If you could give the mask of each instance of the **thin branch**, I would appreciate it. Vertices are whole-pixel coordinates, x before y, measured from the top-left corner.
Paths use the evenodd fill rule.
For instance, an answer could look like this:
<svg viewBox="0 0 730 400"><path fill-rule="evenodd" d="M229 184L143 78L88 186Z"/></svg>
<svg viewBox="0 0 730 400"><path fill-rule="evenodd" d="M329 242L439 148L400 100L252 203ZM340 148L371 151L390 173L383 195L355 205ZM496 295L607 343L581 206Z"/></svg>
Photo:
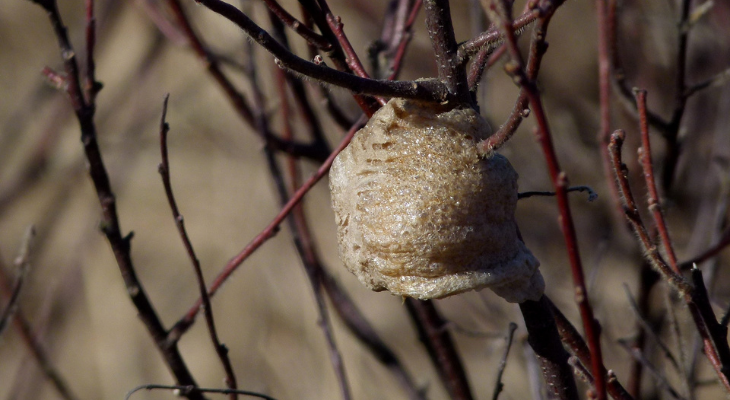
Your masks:
<svg viewBox="0 0 730 400"><path fill-rule="evenodd" d="M723 85L729 81L730 81L730 68L729 68L701 82L691 86L685 89L684 97L686 98L690 97L698 92L711 87L715 87ZM705 3L709 4L710 2Z"/></svg>
<svg viewBox="0 0 730 400"><path fill-rule="evenodd" d="M424 396L413 381L396 355L379 336L356 305L328 272L322 263L314 245L303 208L299 204L288 218L292 234L293 241L301 259L307 269L315 271L327 295L330 299L334 309L350 331L391 373L401 385L407 394L410 400L424 400ZM290 80L285 72L280 70L276 73L279 95L282 101L281 108L281 116L283 120L283 139L293 138L289 102L286 95L286 83L295 83ZM295 190L301 186L300 172L296 159L289 154L287 161L291 190ZM288 201L288 196L284 181L278 167L270 159L269 164L275 168L270 169L275 181L282 205Z"/></svg>
<svg viewBox="0 0 730 400"><path fill-rule="evenodd" d="M45 376L49 380L59 396L65 400L74 400L79 399L71 390L70 386L61 374L61 372L54 366L39 337L33 330L30 323L18 306L12 316L12 321L19 334L22 341ZM11 284L10 279L7 275L5 266L2 257L0 257L0 293L8 303L13 303L9 297L11 293L15 293L13 287L17 285L18 276L15 284ZM23 257L25 245L21 245L21 257L15 259L17 268L17 261L27 262L27 257ZM26 272L29 267L25 267Z"/></svg>
<svg viewBox="0 0 730 400"><path fill-rule="evenodd" d="M318 181L327 174L332 163L339 152L345 148L355 133L364 125L365 121L362 117L351 129L338 146L312 177L311 177L292 195L287 203L270 223L247 245L235 256L229 261L212 283L208 287L209 296L213 296L236 269L255 251L278 232L280 224ZM168 340L177 341L192 325L202 303L200 298L195 303L170 331Z"/></svg>
<svg viewBox="0 0 730 400"><path fill-rule="evenodd" d="M439 102L455 100L444 84L434 81L387 81L362 78L351 74L339 71L307 61L293 54L276 41L264 30L257 25L237 8L219 0L199 0L203 5L234 23L245 32L256 42L273 55L278 66L305 76L346 89L358 94L366 94L375 96L408 98L424 101Z"/></svg>
<svg viewBox="0 0 730 400"><path fill-rule="evenodd" d="M148 384L136 387L126 394L125 400L131 399L134 394L142 390L146 390L149 391L158 389L169 390L173 391L176 396L188 396L194 393L201 395L204 393L237 395L237 394L249 396L267 400L276 400L275 398L259 393L250 391L233 389L200 388L193 386L171 385Z"/></svg>
<svg viewBox="0 0 730 400"><path fill-rule="evenodd" d="M625 139L625 133L621 130L617 130L612 134L609 146L613 166L619 189L624 201L624 212L627 219L638 238L640 243L644 249L646 258L660 275L673 287L681 294L685 295L689 294L692 290L691 286L664 261L653 243L644 225L628 182L628 171L621 158L621 148Z"/></svg>
<svg viewBox="0 0 730 400"><path fill-rule="evenodd" d="M588 201L591 202L597 199L598 195L593 189L588 186L575 186L567 188L567 192L584 192L588 193ZM522 199L537 196L556 196L556 192L548 191L528 191L518 193L518 199Z"/></svg>
<svg viewBox="0 0 730 400"><path fill-rule="evenodd" d="M567 364L569 356L562 346L554 316L550 309L551 303L545 295L538 301L525 301L519 305L529 334L528 341L535 353L541 366L543 376L549 391L548 397L564 400L570 400L579 399L577 390L570 366Z"/></svg>
<svg viewBox="0 0 730 400"><path fill-rule="evenodd" d="M26 232L22 241L19 253L14 262L17 271L15 282L9 291L10 295L6 305L0 314L0 337L5 328L18 310L18 302L22 288L30 266L30 253L31 247L35 233L35 227L31 226L26 229Z"/></svg>
<svg viewBox="0 0 730 400"><path fill-rule="evenodd" d="M506 343L505 349L499 365L495 386L492 397L492 400L498 400L499 395L502 391L504 386L502 382L502 377L507 364L507 360L512 344L515 330L517 329L517 324L510 322L507 335L505 339Z"/></svg>
<svg viewBox="0 0 730 400"><path fill-rule="evenodd" d="M496 27L491 27L490 29L465 42L461 43L458 48L458 53L457 57L460 63L466 64L469 61L476 55L488 48L494 49L498 45L504 41L504 37L500 29ZM528 9L521 15L513 20L513 29L518 36L525 29L538 18L539 11L535 9Z"/></svg>
<svg viewBox="0 0 730 400"><path fill-rule="evenodd" d="M563 4L563 0L554 0L552 1L546 1L539 10L539 17L533 28L530 42L529 55L525 69L525 75L531 81L536 81L542 60L547 48L545 41L548 26L555 11L559 6ZM527 91L524 87L520 89L520 93L511 113L506 122L492 135L479 144L479 148L482 153L487 154L500 147L509 140L521 123L523 119L528 117L530 113Z"/></svg>
<svg viewBox="0 0 730 400"><path fill-rule="evenodd" d="M544 296L553 315L561 340L570 350L573 355L577 357L583 365L592 365L592 359L590 351L587 345L577 330L557 307L545 296ZM633 398L612 374L612 371L606 371L605 366L601 372L607 377L607 390L609 395L616 400L632 400Z"/></svg>
<svg viewBox="0 0 730 400"><path fill-rule="evenodd" d="M412 321L416 327L420 340L426 348L433 365L438 372L440 378L452 400L471 400L473 397L463 365L450 334L448 330L443 328L446 322L440 315L431 300L424 301L406 297L405 304Z"/></svg>
<svg viewBox="0 0 730 400"><path fill-rule="evenodd" d="M652 242L640 217L628 183L626 166L621 162L621 147L626 135L620 130L613 133L610 148L615 172L624 201L626 217L636 233L647 259L652 265L673 288L677 290L687 304L694 322L703 340L705 353L727 391L730 392L730 348L727 341L727 328L718 323L711 306L699 269L693 269L692 275L694 286L690 285L665 262Z"/></svg>
<svg viewBox="0 0 730 400"><path fill-rule="evenodd" d="M160 139L161 161L158 169L161 176L166 195L177 229L194 270L201 295L206 324L212 343L226 374L225 382L229 389L237 390L236 379L226 346L221 343L217 333L210 299L207 294L206 286L201 266L185 227L183 217L179 211L172 188L168 152L167 139L169 128L166 118L169 95L165 95L160 125ZM231 400L236 400L235 392L231 396Z"/></svg>
<svg viewBox="0 0 730 400"><path fill-rule="evenodd" d="M255 127L254 117L249 102L240 91L236 88L228 77L223 72L217 60L207 48L203 41L195 31L192 26L179 1L180 0L167 0L169 5L195 53L204 63L209 73L223 90L239 116L250 126ZM323 161L328 156L328 148L321 142L316 141L310 145L293 141L285 141L272 134L271 138L264 138L279 150L298 156L305 157L318 161Z"/></svg>
<svg viewBox="0 0 730 400"><path fill-rule="evenodd" d="M617 51L612 45L615 41L615 4L607 0L596 0L596 7L598 38L599 101L600 107L600 128L597 136L603 167L603 171L608 184L616 215L622 216L621 201L615 181L612 176L611 158L608 149L611 133L611 72L613 67L612 62L615 58L611 51Z"/></svg>
<svg viewBox="0 0 730 400"><path fill-rule="evenodd" d="M644 355L640 350L633 348L624 341L619 339L618 343L635 359L643 365L645 369L651 373L660 387L664 388L673 398L680 400L687 400L677 392L671 385L663 374L659 372L656 368Z"/></svg>
<svg viewBox="0 0 730 400"><path fill-rule="evenodd" d="M305 254L306 248L297 246L302 257L303 265L315 298L319 322L318 324L322 329L330 356L330 360L336 376L343 399L348 400L352 398L342 356L336 343L320 282L321 266L313 262L314 260L310 253ZM252 85L254 102L254 111L257 128L265 138L270 137L269 126L264 109L264 96L260 89L257 72L254 61L255 57L253 43L247 42L248 61L246 68ZM273 151L269 146L265 146L264 150L269 171L276 186L282 207L289 201L287 189L282 173ZM301 204L298 204L287 218L292 232L297 232L297 223L296 216L297 210L301 210ZM288 138L294 137L289 122L288 105L284 105L283 110L283 118L287 121L284 125L285 135ZM287 104L284 97L283 102Z"/></svg>
<svg viewBox="0 0 730 400"><path fill-rule="evenodd" d="M437 66L439 80L444 83L455 99L457 105L472 106L472 100L468 85L465 64L459 62L457 44L455 38L448 0L424 0L424 7L426 14L426 22L428 33L432 43Z"/></svg>
<svg viewBox="0 0 730 400"><path fill-rule="evenodd" d="M646 97L648 93L644 90L635 90L635 94L638 107L642 146L639 150L639 156L649 196L648 201L648 207L651 212L657 228L663 246L670 266L677 274L681 273L678 267L677 259L669 234L664 217L654 175L649 133L649 126L647 116Z"/></svg>
<svg viewBox="0 0 730 400"><path fill-rule="evenodd" d="M627 285L624 282L623 286L631 309L634 313L637 321L642 327L645 333L647 333L661 349L665 356L678 373L682 374L682 369L671 351L659 336L659 335L647 320L645 316L642 314L636 301L632 295ZM638 351L643 351L639 347Z"/></svg>
<svg viewBox="0 0 730 400"><path fill-rule="evenodd" d="M592 360L592 369L594 376L597 399L602 400L606 398L605 376L602 372L604 368L599 336L600 330L597 322L594 318L585 282L584 274L577 243L576 232L571 213L567 194L568 182L565 172L561 170L554 147L550 130L542 105L542 101L534 81L527 76L523 66L523 60L518 48L511 20L511 5L504 0L497 0L492 6L505 34L505 38L512 61L508 66L507 70L526 92L537 122L536 135L542 147L551 179L556 192L560 216L558 219L561 226L570 263L575 293L575 299L579 307L584 329L591 352Z"/></svg>
<svg viewBox="0 0 730 400"><path fill-rule="evenodd" d="M59 44L61 56L64 62L68 84L66 90L80 125L82 142L88 163L89 172L101 207L101 227L113 251L128 293L142 320L178 383L184 385L196 385L176 345L167 341L167 333L162 323L136 275L130 252L132 235L122 236L115 200L108 174L98 144L95 124L93 120L94 110L93 99L85 99L80 84L80 74L74 50L69 41L66 29L61 19L55 0L38 0L34 1L45 9L47 13ZM191 399L202 400L203 396L198 393L193 393L187 396ZM91 58L94 54L88 53L87 57Z"/></svg>
<svg viewBox="0 0 730 400"><path fill-rule="evenodd" d="M679 268L682 270L688 270L692 268L695 264L700 264L716 256L726 248L730 243L730 227L725 230L720 239L717 243L698 255L687 260L679 264Z"/></svg>
<svg viewBox="0 0 730 400"><path fill-rule="evenodd" d="M287 11L275 0L263 0L273 15L303 38L310 44L324 51L330 51L332 48L332 44L326 40L323 36L316 33L294 17Z"/></svg>

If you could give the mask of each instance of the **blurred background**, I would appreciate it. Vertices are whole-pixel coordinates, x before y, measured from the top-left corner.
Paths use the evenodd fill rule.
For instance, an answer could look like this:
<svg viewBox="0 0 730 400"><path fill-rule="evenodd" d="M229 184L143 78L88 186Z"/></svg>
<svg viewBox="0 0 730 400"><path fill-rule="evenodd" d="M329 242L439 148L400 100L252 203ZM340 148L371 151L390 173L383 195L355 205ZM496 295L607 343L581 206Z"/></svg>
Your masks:
<svg viewBox="0 0 730 400"><path fill-rule="evenodd" d="M175 323L199 296L196 279L173 222L159 174L159 123L164 95L169 94L169 148L173 189L208 282L278 213L279 200L265 162L262 139L239 116L191 49L162 0L97 1L97 79L105 85L97 100L96 121L100 144L117 198L122 230L133 231L132 254L140 279L166 327ZM5 1L0 10L0 261L6 284L15 281L15 263L27 227L33 225L37 234L30 252L30 268L20 295L18 318L23 318L76 399L120 399L135 386L149 383L172 384L173 380L127 294L108 243L99 230L100 208L86 169L77 121L66 96L46 83L40 72L45 67L63 70L56 40L44 11L30 1ZM722 392L705 357L697 349L697 334L683 302L667 300L665 284L642 285L642 252L618 212L602 166L598 139L599 117L596 18L593 2L569 1L558 10L548 32L549 45L539 80L560 161L573 185L590 185L600 196L591 203L582 192L570 195L594 313L602 325L605 362L624 384L632 378L633 357L616 342L636 340L641 331L626 293L643 298L648 320L676 353L681 353L697 387L690 394L683 378L672 369L656 343L648 339L643 353L685 398L718 399ZM338 387L318 320L312 290L285 224L280 233L245 262L212 300L220 339L228 346L240 388L266 393L279 399L339 399ZM676 2L647 0L619 3L617 49L628 85L648 89L650 110L668 120L674 111L679 29L688 29L687 86L704 81L730 68L730 3L692 1L692 11L707 7L690 25L678 26L680 11ZM730 150L730 86L719 81L689 98L679 129L680 154L670 187L664 186L665 209L679 261L698 255L724 236L727 215ZM436 301L461 353L475 398L491 398L509 321L519 325L507 363L502 399L531 399L526 331L518 307L485 290ZM447 397L399 297L368 291L341 264L337 256L335 226L325 179L307 195L304 204L323 263L355 301L430 400ZM541 262L549 296L576 326L580 325L554 197L521 199L517 215L524 240ZM61 399L28 347L15 322L0 335L0 399ZM355 399L406 399L396 379L331 315L336 337ZM215 53L234 61L223 68L246 97L253 95L248 79L235 65L247 62L247 38L234 25L191 1L182 2L196 30ZM380 32L388 1L333 1L329 2L362 59ZM520 190L552 190L541 151L532 133L535 121L528 118L502 152L520 174ZM223 387L224 374L201 318L179 343L186 362L201 387ZM504 59L487 72L479 92L481 112L496 130L506 119L519 92L502 68ZM612 129L625 128L628 137L624 153L634 191L647 221L645 190L635 152L639 144L638 124L631 105L614 94ZM400 79L437 76L421 10ZM272 56L255 47L255 64L265 99L265 111L275 132L282 127ZM702 263L719 317L730 303L728 255ZM458 42L486 29L477 2L453 1L451 8ZM83 59L84 2L64 0L59 6L78 56ZM332 148L344 134L327 113L313 81L306 85ZM645 371L642 388L643 399L671 398L653 376ZM664 136L652 131L655 166L660 180L668 151ZM338 106L353 120L360 110L346 91L328 87ZM255 22L270 27L263 3L244 0ZM140 391L133 399L167 399L173 393ZM288 31L295 52L307 58L305 42ZM301 160L304 178L317 169L316 162ZM672 334L666 320L677 318L680 336ZM298 15L296 1L281 1L285 8ZM0 306L7 304L8 287L3 285Z"/></svg>

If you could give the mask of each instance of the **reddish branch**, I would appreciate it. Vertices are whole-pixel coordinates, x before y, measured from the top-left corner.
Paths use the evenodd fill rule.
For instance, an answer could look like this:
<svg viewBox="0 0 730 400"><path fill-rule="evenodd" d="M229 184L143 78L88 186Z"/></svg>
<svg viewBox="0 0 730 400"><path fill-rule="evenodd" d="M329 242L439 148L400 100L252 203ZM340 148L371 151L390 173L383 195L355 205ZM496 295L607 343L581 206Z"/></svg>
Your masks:
<svg viewBox="0 0 730 400"><path fill-rule="evenodd" d="M730 350L727 339L727 328L718 322L710 304L709 297L698 269L693 269L692 278L694 286L690 284L664 261L648 233L641 219L628 183L628 170L621 160L621 147L626 136L621 130L612 134L610 149L614 169L624 201L625 215L637 236L647 259L660 274L681 296L687 305L703 342L705 353L726 390L730 393Z"/></svg>
<svg viewBox="0 0 730 400"><path fill-rule="evenodd" d="M600 329L593 315L593 311L590 305L577 243L576 233L570 209L567 190L568 186L567 176L560 168L553 143L549 127L542 105L542 101L534 80L528 77L523 66L522 56L519 51L512 26L511 15L511 6L505 1L498 1L493 4L495 14L499 19L512 61L507 67L508 73L514 77L526 93L537 123L536 134L545 155L548 169L556 194L560 214L559 221L564 238L569 257L575 292L575 299L579 307L584 329L591 352L592 370L594 377L597 400L602 400L606 398L605 377L603 373L604 369L599 337ZM539 40L544 47L544 34Z"/></svg>
<svg viewBox="0 0 730 400"><path fill-rule="evenodd" d="M611 75L613 58L615 50L614 46L615 42L615 2L611 0L596 0L597 27L598 33L598 51L599 85L600 125L598 140L603 165L603 169L617 215L622 215L621 203L615 181L612 177L611 159L608 150L611 132Z"/></svg>
<svg viewBox="0 0 730 400"><path fill-rule="evenodd" d="M552 1L548 0L535 6L538 17L532 32L528 59L524 70L527 78L531 81L536 80L540 68L541 62L547 48L545 41L548 26L556 9L563 4L563 0L558 0ZM521 123L523 119L529 115L530 111L528 107L529 101L526 88L522 87L519 96L507 121L492 135L488 138L482 141L479 146L481 152L486 154L500 147L510 139Z"/></svg>
<svg viewBox="0 0 730 400"><path fill-rule="evenodd" d="M166 195L177 229L194 270L201 295L206 324L212 343L226 374L225 382L228 388L235 391L237 387L235 374L230 360L228 356L228 349L220 342L215 324L211 303L207 291L202 269L186 230L183 217L180 213L173 193L170 175L167 141L169 126L166 122L166 115L169 96L165 96L160 126L160 138L161 160L159 169ZM235 400L238 396L234 393L230 393L231 400Z"/></svg>
<svg viewBox="0 0 730 400"><path fill-rule="evenodd" d="M71 44L54 0L35 0L34 2L44 8L48 15L58 42L65 69L66 91L80 125L82 142L88 163L89 172L101 207L101 227L112 249L124 281L127 291L141 318L178 383L185 386L189 385L196 386L195 380L190 373L175 343L167 342L167 332L137 277L131 257L130 250L132 234L123 237L116 208L116 202L98 144L95 124L93 118L95 109L94 96L86 99L81 88L81 76L76 59L76 54ZM191 393L188 397L192 399L203 399L201 393ZM86 78L88 82L96 82L88 70ZM94 55L87 50L87 58Z"/></svg>
<svg viewBox="0 0 730 400"><path fill-rule="evenodd" d="M636 90L635 92L639 117L642 147L639 150L639 156L649 196L648 201L648 207L651 212L667 257L670 266L675 273L680 273L676 256L662 211L661 204L654 176L649 133L649 126L646 114L647 109L646 100L647 92L644 90Z"/></svg>

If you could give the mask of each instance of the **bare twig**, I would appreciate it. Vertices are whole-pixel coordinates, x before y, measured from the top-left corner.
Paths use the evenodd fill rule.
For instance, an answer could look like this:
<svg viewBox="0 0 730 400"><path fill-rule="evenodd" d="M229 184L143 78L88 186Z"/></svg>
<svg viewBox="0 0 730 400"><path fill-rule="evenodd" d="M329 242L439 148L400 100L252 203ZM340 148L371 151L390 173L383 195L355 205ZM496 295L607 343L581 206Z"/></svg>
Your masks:
<svg viewBox="0 0 730 400"><path fill-rule="evenodd" d="M239 116L249 125L255 127L254 117L249 102L222 71L218 62L207 48L202 39L195 32L179 1L180 0L167 0L179 24L182 28L194 52L204 63L209 73L223 90ZM271 138L263 138L277 149L298 156L310 158L320 162L327 158L328 152L327 146L321 141L316 141L311 144L300 143L292 140L286 141L272 134Z"/></svg>
<svg viewBox="0 0 730 400"><path fill-rule="evenodd" d="M179 211L172 188L168 153L167 138L169 130L169 126L166 121L167 107L170 95L166 95L164 101L162 115L160 123L160 138L161 162L158 169L161 176L166 195L177 229L194 270L201 295L203 309L209 334L215 350L226 374L225 382L229 389L236 390L236 379L226 346L221 343L217 333L210 299L207 294L206 286L201 266L185 227L183 217ZM231 393L231 400L236 400L236 393Z"/></svg>
<svg viewBox="0 0 730 400"><path fill-rule="evenodd" d="M548 397L564 400L573 400L579 398L570 366L567 363L569 356L560 343L560 339L555 319L551 310L551 301L544 295L539 301L527 301L519 304L529 334L528 341L535 353L541 366L543 377L550 393Z"/></svg>
<svg viewBox="0 0 730 400"><path fill-rule="evenodd" d="M471 400L473 397L461 359L457 352L449 331L443 328L445 322L431 300L424 301L406 297L405 304L412 321L416 327L420 340L425 347L435 368L438 372L441 380L450 396L454 400Z"/></svg>
<svg viewBox="0 0 730 400"><path fill-rule="evenodd" d="M200 0L201 3L212 11L226 18L235 24L245 32L256 42L274 56L278 66L317 80L347 89L357 94L365 94L386 97L397 97L436 102L455 100L443 83L435 81L387 81L362 78L351 74L331 69L305 60L291 53L237 8L219 0Z"/></svg>
<svg viewBox="0 0 730 400"><path fill-rule="evenodd" d="M618 342L629 354L643 365L645 369L651 373L660 387L664 388L673 398L680 400L685 400L685 398L678 393L671 385L663 374L659 372L656 368L644 355L640 350L633 348L624 341L620 339Z"/></svg>
<svg viewBox="0 0 730 400"><path fill-rule="evenodd" d="M314 254L308 251L311 247L297 246L311 287L315 298L319 320L319 324L323 332L330 356L330 360L337 378L343 400L351 400L351 394L341 353L336 343L320 282L321 265L316 262ZM254 62L254 49L250 41L247 45L248 55L247 72L252 85L254 102L254 111L257 129L261 130L261 135L266 138L270 137L269 126L264 109L264 96L260 89L257 73ZM289 198L285 182L274 152L267 145L264 149L269 170L273 180L276 185L281 204L285 206ZM287 218L292 232L297 232L297 211L301 211L301 204L298 204ZM288 105L283 108L284 113L283 118L287 121L284 128L286 137L291 138L293 134L289 122ZM302 245L301 241L294 243Z"/></svg>
<svg viewBox="0 0 730 400"><path fill-rule="evenodd" d="M580 361L585 365L592 365L590 350L585 342L576 329L557 307L545 296L547 302L554 317L561 340ZM607 376L607 388L610 396L617 400L629 400L633 398L618 381L615 377L611 379L612 371L606 371L604 367L603 373Z"/></svg>
<svg viewBox="0 0 730 400"><path fill-rule="evenodd" d="M615 172L624 201L626 217L637 235L644 251L647 259L652 265L673 288L677 290L687 304L695 324L702 338L706 356L715 370L726 390L730 391L730 348L727 341L727 328L718 323L711 306L699 269L693 269L693 286L688 283L665 262L652 242L640 217L628 183L626 166L621 162L621 147L625 137L624 131L618 131L612 134L610 149Z"/></svg>
<svg viewBox="0 0 730 400"><path fill-rule="evenodd" d="M637 303L626 284L623 285L631 309L634 313L638 323L641 325L645 333L649 334L654 341L661 349L665 356L678 373L682 373L682 369L671 351L660 337L656 331L646 319L646 318L641 312ZM643 350L635 346L631 346L639 351Z"/></svg>
<svg viewBox="0 0 730 400"><path fill-rule="evenodd" d="M617 214L622 216L621 202L615 180L613 179L610 155L608 151L608 145L610 141L611 129L611 75L613 56L612 51L616 51L612 45L615 41L615 4L609 4L609 0L596 0L596 7L598 38L599 95L600 111L600 128L598 134L598 140L605 176Z"/></svg>
<svg viewBox="0 0 730 400"><path fill-rule="evenodd" d="M700 91L708 88L722 85L726 83L730 80L730 68L725 70L703 81L689 87L685 89L684 97L688 98ZM705 3L709 4L710 2Z"/></svg>
<svg viewBox="0 0 730 400"><path fill-rule="evenodd" d="M542 101L534 81L526 75L522 56L519 51L512 26L511 15L511 5L504 1L497 0L493 5L495 14L501 25L512 61L507 67L508 73L513 76L525 91L536 119L537 124L536 133L538 140L542 146L550 176L555 189L560 215L559 219L569 257L575 293L575 299L579 307L584 329L591 352L592 360L592 369L594 376L597 399L602 400L606 398L605 376L602 372L604 368L599 338L600 330L597 322L594 318L587 291L577 243L576 233L567 196L568 181L565 172L560 169L547 120L542 105ZM544 37L540 41L544 41Z"/></svg>
<svg viewBox="0 0 730 400"><path fill-rule="evenodd" d="M76 54L69 40L58 10L55 0L36 0L35 2L45 9L57 38L66 73L68 84L66 90L80 125L81 131L81 139L89 166L89 172L101 206L102 230L111 246L124 281L127 291L141 318L178 383L184 385L196 385L176 345L167 341L167 333L136 275L130 252L130 247L132 235L122 236L119 220L116 207L116 202L97 141L96 128L93 120L94 112L93 98L86 99L81 88L81 77L76 59ZM192 399L203 399L199 393L191 393L188 397ZM87 57L91 58L94 54L88 53ZM95 81L90 76L89 81Z"/></svg>
<svg viewBox="0 0 730 400"><path fill-rule="evenodd" d="M531 82L537 78L543 56L547 49L547 45L545 41L548 26L555 11L559 6L563 4L563 0L545 1L539 10L539 17L533 28L530 42L529 55L525 69L525 75ZM527 89L523 87L521 89L512 111L506 122L492 135L479 144L479 148L481 152L487 154L503 145L515 132L521 123L523 119L529 115L530 111L528 107L529 101L527 93Z"/></svg>
<svg viewBox="0 0 730 400"><path fill-rule="evenodd" d="M679 268L682 270L688 270L692 268L695 264L700 264L716 256L727 247L730 243L730 228L725 230L718 242L700 254L689 259L679 264Z"/></svg>
<svg viewBox="0 0 730 400"><path fill-rule="evenodd" d="M593 189L588 186L575 186L567 188L567 192L588 192L588 201L591 202L597 199L598 195ZM555 196L557 192L545 191L528 191L518 193L518 199L522 199L537 196Z"/></svg>
<svg viewBox="0 0 730 400"><path fill-rule="evenodd" d="M15 282L12 286L12 289L8 290L10 294L4 309L0 313L0 337L8 323L16 313L18 309L18 302L25 278L30 267L30 252L35 232L34 226L30 226L26 230L19 253L14 262L17 271ZM4 288L3 292L6 292Z"/></svg>
<svg viewBox="0 0 730 400"><path fill-rule="evenodd" d="M639 117L642 146L639 150L639 156L649 196L648 203L648 207L652 214L655 223L670 266L676 273L680 273L677 262L677 258L672 244L662 211L660 198L657 189L654 176L649 133L649 126L646 111L646 100L647 92L644 90L636 90L635 92Z"/></svg>
<svg viewBox="0 0 730 400"><path fill-rule="evenodd" d="M250 391L233 389L200 388L193 386L169 385L150 384L137 386L125 395L125 400L129 400L137 392L144 390L149 391L159 389L175 391L173 392L178 396L188 396L195 392L201 395L204 393L220 394L239 395L237 394L269 400L276 400L275 398L259 393Z"/></svg>
<svg viewBox="0 0 730 400"><path fill-rule="evenodd" d="M449 91L454 97L457 105L473 106L466 75L466 69L464 64L459 62L458 55L458 49L454 33L448 0L425 0L424 5L429 36L431 40L436 60L439 80L445 84Z"/></svg>
<svg viewBox="0 0 730 400"><path fill-rule="evenodd" d="M233 272L255 251L278 232L279 226L293 209L322 177L327 174L332 163L339 152L345 148L359 128L363 126L365 122L362 117L351 129L338 146L312 177L311 177L292 195L287 203L273 220L246 246L234 257L229 261L212 283L208 287L209 296L213 296ZM169 340L176 341L188 330L193 323L201 305L201 299L198 299L188 311L175 325L169 332Z"/></svg>
<svg viewBox="0 0 730 400"><path fill-rule="evenodd" d="M506 343L505 349L499 365L495 386L492 397L492 400L498 400L500 394L504 386L502 382L502 378L507 362L507 358L513 341L514 333L517 328L517 324L510 322L507 335L505 339Z"/></svg>
<svg viewBox="0 0 730 400"><path fill-rule="evenodd" d="M499 28L495 27L490 27L490 29L459 45L458 50L458 60L465 64L476 55L483 51L485 47L493 49L505 39ZM523 30L537 19L540 11L529 8L521 15L513 20L513 28L515 33L519 35Z"/></svg>
<svg viewBox="0 0 730 400"><path fill-rule="evenodd" d="M21 339L44 374L51 383L59 396L65 400L75 400L80 399L72 391L66 379L62 376L60 371L54 366L37 333L33 331L30 323L25 316L20 307L17 307L12 315L12 321L20 335ZM16 282L11 285L11 279L7 276L4 261L0 256L0 294L8 304L13 302L10 298L11 293L15 293L17 285L17 280L20 276L16 277ZM24 252L25 245L21 245L21 258L16 258L16 269L17 267L17 262L27 263L27 257L22 256ZM23 268L27 271L28 267Z"/></svg>
<svg viewBox="0 0 730 400"><path fill-rule="evenodd" d="M275 0L263 0L264 2L274 16L297 33L309 43L322 50L329 51L332 49L332 44L326 40L323 36L316 33L295 18L288 12Z"/></svg>

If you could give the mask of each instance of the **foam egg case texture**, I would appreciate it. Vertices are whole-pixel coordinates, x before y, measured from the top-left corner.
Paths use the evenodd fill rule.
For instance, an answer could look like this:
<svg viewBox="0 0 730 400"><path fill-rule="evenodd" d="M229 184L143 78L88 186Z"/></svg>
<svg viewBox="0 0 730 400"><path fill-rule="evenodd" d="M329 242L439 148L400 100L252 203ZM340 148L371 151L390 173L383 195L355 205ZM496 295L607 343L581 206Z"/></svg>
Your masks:
<svg viewBox="0 0 730 400"><path fill-rule="evenodd" d="M478 152L477 145L489 132L487 122L473 109L451 109L447 106L394 99L375 113L366 126L356 133L350 144L335 159L330 172L330 186L338 233L339 254L345 266L367 287L376 291L386 290L396 295L425 299L441 298L471 290L489 288L508 301L517 303L540 298L544 290L544 281L538 269L539 263L520 238L514 215L517 201L517 174L504 156L494 153L485 156Z"/></svg>

